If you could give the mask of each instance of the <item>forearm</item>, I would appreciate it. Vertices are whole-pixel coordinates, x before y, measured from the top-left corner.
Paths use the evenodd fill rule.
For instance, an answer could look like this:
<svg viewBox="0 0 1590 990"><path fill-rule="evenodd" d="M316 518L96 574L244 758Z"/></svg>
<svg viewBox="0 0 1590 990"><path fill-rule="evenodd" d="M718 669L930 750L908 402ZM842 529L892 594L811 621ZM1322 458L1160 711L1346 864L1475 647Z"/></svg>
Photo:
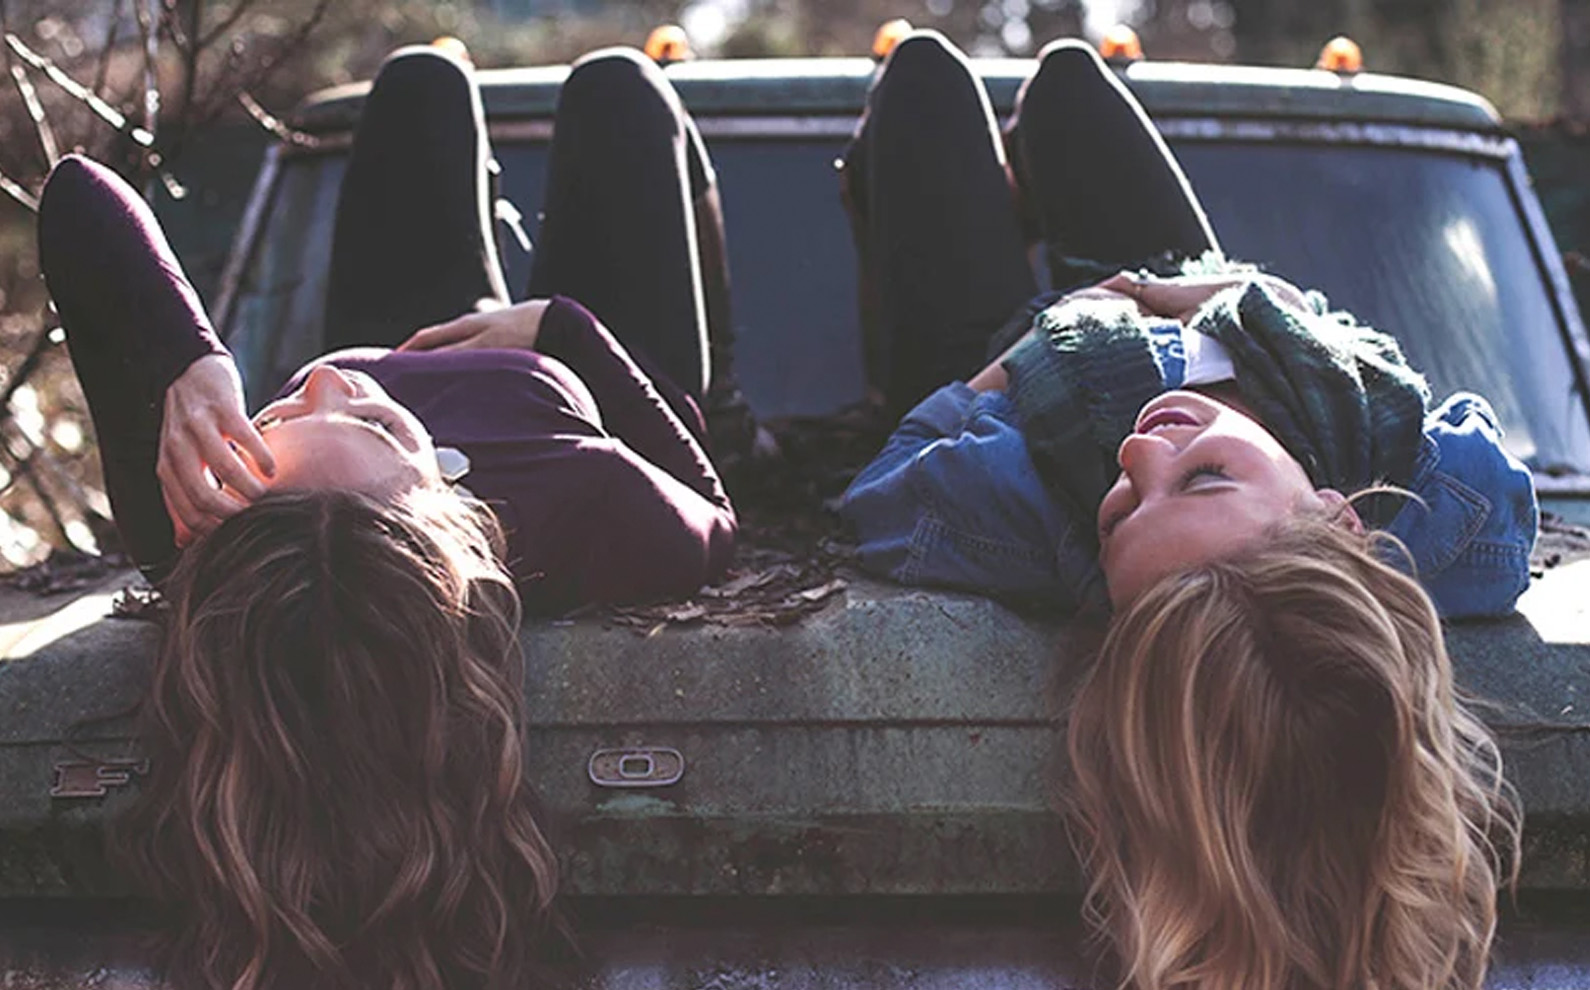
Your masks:
<svg viewBox="0 0 1590 990"><path fill-rule="evenodd" d="M695 434L662 395L657 384L627 352L619 341L581 306L560 296L549 306L543 317L536 349L565 363L581 378L596 399L605 429L641 456L716 505L726 507L730 504L711 462Z"/></svg>
<svg viewBox="0 0 1590 990"><path fill-rule="evenodd" d="M70 155L54 170L41 198L38 228L41 267L67 335L68 346L96 426L108 491L120 530L132 556L147 569L160 568L174 555L173 534L156 474L166 389L196 361L209 354L227 355L146 203L122 180L104 166Z"/></svg>
<svg viewBox="0 0 1590 990"><path fill-rule="evenodd" d="M965 383L976 392L1004 391L1010 381L1004 366L1005 359L1027 338L1025 334Z"/></svg>
<svg viewBox="0 0 1590 990"><path fill-rule="evenodd" d="M39 220L40 263L77 361L102 361L119 369L115 379L125 388L138 390L140 400L152 403L194 360L209 354L227 354L148 206L112 172L84 159L70 158L54 172L42 198Z"/></svg>

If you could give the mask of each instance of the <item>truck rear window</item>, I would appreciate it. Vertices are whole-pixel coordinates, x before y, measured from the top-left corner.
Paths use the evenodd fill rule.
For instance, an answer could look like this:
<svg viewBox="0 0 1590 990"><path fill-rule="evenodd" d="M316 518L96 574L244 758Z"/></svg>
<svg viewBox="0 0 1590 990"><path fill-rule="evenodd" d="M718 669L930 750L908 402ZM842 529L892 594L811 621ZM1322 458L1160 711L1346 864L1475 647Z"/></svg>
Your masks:
<svg viewBox="0 0 1590 990"><path fill-rule="evenodd" d="M1492 160L1391 148L1188 143L1175 149L1205 204L1225 250L1234 257L1262 261L1269 271L1326 293L1333 304L1398 337L1410 362L1428 376L1438 399L1456 389L1483 393L1497 409L1511 450L1536 467L1590 468L1590 443L1583 397L1575 393L1557 314L1499 166Z"/></svg>
<svg viewBox="0 0 1590 990"><path fill-rule="evenodd" d="M1427 373L1438 399L1459 388L1479 391L1495 404L1511 449L1534 467L1590 472L1590 424L1565 359L1563 330L1508 185L1503 163L1495 159L1385 147L1194 141L1173 142L1229 254L1326 293L1334 304L1399 337L1412 364ZM827 135L799 137L738 136L711 139L725 204L733 283L737 373L747 397L762 416L823 414L857 401L865 394L852 247L832 167L844 141ZM287 158L228 330L248 381L251 401L261 401L319 348L321 304L335 198L344 160L339 154ZM518 205L533 238L545 158L543 143L500 144L504 194ZM505 236L503 253L512 289L525 285L529 258Z"/></svg>

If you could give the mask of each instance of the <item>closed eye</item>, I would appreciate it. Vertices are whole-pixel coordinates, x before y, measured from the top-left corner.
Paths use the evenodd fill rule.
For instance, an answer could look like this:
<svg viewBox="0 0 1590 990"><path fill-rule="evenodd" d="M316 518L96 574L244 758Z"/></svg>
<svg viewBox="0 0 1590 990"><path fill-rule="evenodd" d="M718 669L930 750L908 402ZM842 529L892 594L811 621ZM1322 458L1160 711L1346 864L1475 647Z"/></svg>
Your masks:
<svg viewBox="0 0 1590 990"><path fill-rule="evenodd" d="M376 428L394 439L398 439L396 430L392 424L381 417L351 414L347 417ZM271 414L258 417L255 421L255 428L263 433L279 425L285 421L296 417Z"/></svg>
<svg viewBox="0 0 1590 990"><path fill-rule="evenodd" d="M1202 478L1212 478L1218 480L1231 480L1222 465L1209 463L1196 466L1183 474L1178 483L1177 490L1186 491L1190 489Z"/></svg>

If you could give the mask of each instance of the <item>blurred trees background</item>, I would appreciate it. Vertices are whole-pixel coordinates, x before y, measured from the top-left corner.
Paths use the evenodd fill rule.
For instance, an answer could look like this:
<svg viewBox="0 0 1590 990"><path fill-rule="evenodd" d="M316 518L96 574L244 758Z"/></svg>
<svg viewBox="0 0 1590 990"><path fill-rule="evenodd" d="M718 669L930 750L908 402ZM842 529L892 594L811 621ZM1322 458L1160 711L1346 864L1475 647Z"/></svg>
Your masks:
<svg viewBox="0 0 1590 990"><path fill-rule="evenodd" d="M388 50L403 43L456 34L482 67L565 61L598 45L641 42L651 27L671 20L685 25L701 54L731 57L866 53L876 26L896 16L943 31L975 55L1029 55L1053 36L1096 35L1117 21L1134 25L1150 58L1309 66L1328 37L1345 32L1363 45L1368 69L1451 82L1483 92L1513 121L1590 120L1590 0L834 0L0 0L6 80L0 80L0 569L34 563L56 546L91 550L113 544L86 414L45 298L33 251L32 208L48 166L65 152L82 149L119 168L154 200L202 291L214 281L230 235L235 217L265 143L301 97L319 87L368 78Z"/></svg>

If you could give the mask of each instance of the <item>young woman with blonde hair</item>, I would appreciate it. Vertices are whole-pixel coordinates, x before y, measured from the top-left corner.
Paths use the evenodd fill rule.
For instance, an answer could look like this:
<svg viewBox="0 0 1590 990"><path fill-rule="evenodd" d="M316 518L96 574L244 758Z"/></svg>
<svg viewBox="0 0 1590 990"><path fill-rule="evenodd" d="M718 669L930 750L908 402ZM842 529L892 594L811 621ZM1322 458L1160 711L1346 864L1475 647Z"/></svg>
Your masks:
<svg viewBox="0 0 1590 990"><path fill-rule="evenodd" d="M1379 540L1320 516L1290 522L1247 549L1171 576L1142 593L1114 617L1099 655L1069 708L1066 803L1089 882L1087 912L1115 952L1121 985L1140 990L1479 990L1495 930L1497 892L1515 873L1520 820L1491 734L1458 697L1438 618L1419 584L1386 562Z"/></svg>
<svg viewBox="0 0 1590 990"><path fill-rule="evenodd" d="M1437 407L1393 340L1280 279L1225 262L1200 203L1144 111L1092 50L1076 41L1051 44L1024 88L1006 141L966 60L941 37L926 31L902 40L879 73L841 174L856 237L878 384L903 420L880 454L852 482L841 509L858 531L862 566L902 582L980 592L1108 622L1104 642L1070 708L1068 808L1090 883L1089 910L1131 990L1477 990L1485 971L1499 886L1509 875L1519 825L1490 735L1456 697L1439 617L1505 614L1526 587L1537 513L1530 472L1504 448L1494 414L1482 397L1459 393ZM1038 296L1027 253L1029 231L1042 237L1055 291Z"/></svg>

